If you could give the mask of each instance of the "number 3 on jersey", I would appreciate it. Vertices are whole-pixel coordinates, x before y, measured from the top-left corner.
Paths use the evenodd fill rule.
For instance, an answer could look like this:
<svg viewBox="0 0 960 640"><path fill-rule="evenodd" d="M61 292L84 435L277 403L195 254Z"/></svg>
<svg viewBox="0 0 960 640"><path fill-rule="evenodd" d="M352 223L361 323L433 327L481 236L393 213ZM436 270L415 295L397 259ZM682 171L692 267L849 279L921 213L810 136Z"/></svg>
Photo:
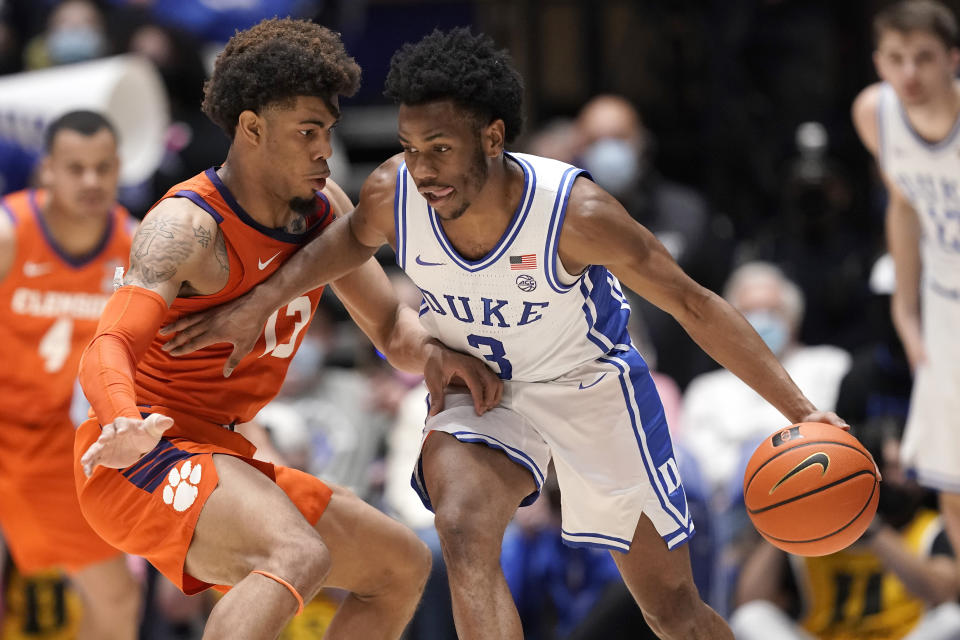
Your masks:
<svg viewBox="0 0 960 640"><path fill-rule="evenodd" d="M502 342L493 338L474 334L469 334L467 338L470 345L480 350L483 358L497 365L499 369L499 376L501 379L508 380L512 379L512 366L510 362L505 356L505 350ZM485 353L481 347L486 347L491 353Z"/></svg>
<svg viewBox="0 0 960 640"><path fill-rule="evenodd" d="M285 316L297 316L290 338L287 342L277 345L276 325L280 309L272 313L265 324L264 330L265 350L259 357L263 357L269 354L279 358L287 358L293 354L298 336L308 323L311 315L311 302L307 296L302 296L295 299L286 305Z"/></svg>

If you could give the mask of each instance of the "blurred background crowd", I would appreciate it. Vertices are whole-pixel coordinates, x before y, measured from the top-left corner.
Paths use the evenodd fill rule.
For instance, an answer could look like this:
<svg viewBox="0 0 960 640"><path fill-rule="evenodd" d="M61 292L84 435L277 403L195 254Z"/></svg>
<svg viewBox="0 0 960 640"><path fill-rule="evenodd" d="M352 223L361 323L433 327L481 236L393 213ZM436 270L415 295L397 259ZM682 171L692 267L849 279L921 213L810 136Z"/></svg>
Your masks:
<svg viewBox="0 0 960 640"><path fill-rule="evenodd" d="M0 195L30 186L39 152L4 124L4 92L17 90L16 75L129 53L147 59L158 73L170 108L155 169L122 182L118 199L139 217L172 185L222 161L229 141L200 111L203 83L219 50L233 33L274 15L310 18L337 30L363 69L363 85L357 96L342 101L343 119L336 132L333 178L354 198L369 170L397 151L395 108L380 95L390 56L396 48L435 29L467 24L487 33L511 53L526 81L526 133L513 148L581 165L661 240L685 270L743 312L811 400L822 410L836 409L859 433L874 433L874 452L890 465L909 402L911 375L888 317L893 265L884 256L883 221L885 192L850 123L850 104L859 90L872 81L870 18L888 2L873 0L169 0L0 0ZM389 368L329 291L294 361L280 397L260 414L249 436L288 463L346 487L418 531L435 552L434 575L407 636L413 640L455 638L443 568L432 520L409 485L425 411L421 380ZM726 617L759 592L747 571L757 541L742 509L741 480L746 458L760 439L784 425L783 417L701 351L669 316L636 298L632 336L653 370L665 404L697 530L690 549L697 583L705 600ZM559 535L559 495L555 487L519 513L502 550L505 571L530 639L643 637L644 624L606 552L563 547ZM2 638L69 638L80 606L60 575L22 577L7 561ZM148 591L142 639L197 638L212 596L182 597L150 569L133 559ZM881 502L880 517L898 526L931 501L904 479L901 492ZM287 638L317 637L336 605L337 593L326 593L286 630ZM397 271L393 281L414 308L419 307L420 292ZM378 256L391 269L392 255ZM957 13L960 1L946 2Z"/></svg>

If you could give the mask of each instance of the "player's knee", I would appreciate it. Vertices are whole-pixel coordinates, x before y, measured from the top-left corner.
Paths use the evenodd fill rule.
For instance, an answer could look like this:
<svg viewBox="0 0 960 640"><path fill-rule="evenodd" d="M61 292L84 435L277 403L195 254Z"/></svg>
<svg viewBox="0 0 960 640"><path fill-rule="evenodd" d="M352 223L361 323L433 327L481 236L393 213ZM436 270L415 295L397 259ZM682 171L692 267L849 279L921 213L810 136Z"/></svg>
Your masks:
<svg viewBox="0 0 960 640"><path fill-rule="evenodd" d="M694 638L702 623L701 609L705 612L706 608L692 582L685 581L673 584L663 584L649 601L644 603L643 612L651 627L660 635L667 638Z"/></svg>
<svg viewBox="0 0 960 640"><path fill-rule="evenodd" d="M445 559L448 565L463 562L471 563L481 561L485 558L499 558L500 539L496 537L490 529L489 522L481 509L466 508L461 504L448 504L438 507L435 514L435 526L441 542Z"/></svg>
<svg viewBox="0 0 960 640"><path fill-rule="evenodd" d="M331 569L331 557L328 549L318 534L311 530L305 533L286 538L274 548L270 555L262 561L256 562L256 566L249 567L250 571L259 570L268 572L284 579L306 600L310 599L319 591Z"/></svg>

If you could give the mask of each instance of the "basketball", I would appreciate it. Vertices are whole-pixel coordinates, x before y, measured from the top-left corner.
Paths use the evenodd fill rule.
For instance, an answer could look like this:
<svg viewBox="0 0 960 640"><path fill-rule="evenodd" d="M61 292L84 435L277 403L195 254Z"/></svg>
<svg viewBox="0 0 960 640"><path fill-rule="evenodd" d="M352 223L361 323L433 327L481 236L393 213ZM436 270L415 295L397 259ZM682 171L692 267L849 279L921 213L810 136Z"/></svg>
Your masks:
<svg viewBox="0 0 960 640"><path fill-rule="evenodd" d="M859 538L873 519L878 503L878 479L873 458L856 438L834 426L818 423L799 423L776 432L759 445L748 462L744 478L744 500L747 512L759 533L773 545L790 553L807 556L826 555L844 549Z"/></svg>

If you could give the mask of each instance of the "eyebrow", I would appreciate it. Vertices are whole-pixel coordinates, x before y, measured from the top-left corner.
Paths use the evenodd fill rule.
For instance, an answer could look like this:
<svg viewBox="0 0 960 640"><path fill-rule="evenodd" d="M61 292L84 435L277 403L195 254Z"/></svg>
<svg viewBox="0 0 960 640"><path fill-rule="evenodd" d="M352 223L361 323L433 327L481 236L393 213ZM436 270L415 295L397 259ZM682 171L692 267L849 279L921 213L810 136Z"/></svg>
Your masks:
<svg viewBox="0 0 960 640"><path fill-rule="evenodd" d="M306 119L297 123L300 124L310 124L315 125L321 127L321 128L325 126L325 122L323 120L311 119ZM332 124L335 124L340 121L339 114L335 114L335 117Z"/></svg>
<svg viewBox="0 0 960 640"><path fill-rule="evenodd" d="M430 135L425 138L424 137L424 141L428 142L439 138L446 137L446 134L442 132L438 132ZM398 139L402 142L409 142L403 135L398 133Z"/></svg>

